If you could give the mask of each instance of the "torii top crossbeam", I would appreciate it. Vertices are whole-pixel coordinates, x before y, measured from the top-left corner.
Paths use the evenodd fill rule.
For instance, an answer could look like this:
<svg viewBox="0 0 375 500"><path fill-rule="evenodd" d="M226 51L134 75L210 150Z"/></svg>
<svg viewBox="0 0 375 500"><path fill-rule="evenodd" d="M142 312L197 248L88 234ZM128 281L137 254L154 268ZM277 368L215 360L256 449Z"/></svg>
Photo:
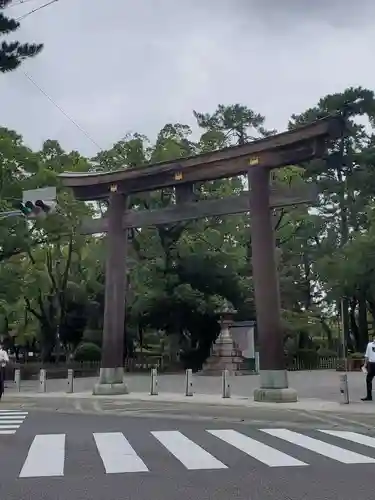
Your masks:
<svg viewBox="0 0 375 500"><path fill-rule="evenodd" d="M86 173L66 172L60 175L65 186L72 188L77 199L86 201L107 198L112 185L116 185L116 192L128 194L155 190L171 186L230 177L247 173L252 166L275 168L309 160L320 155L326 148L326 139L338 137L341 133L343 125L342 116L332 115L301 127L243 145L231 147L211 152L171 161L107 172L94 172Z"/></svg>

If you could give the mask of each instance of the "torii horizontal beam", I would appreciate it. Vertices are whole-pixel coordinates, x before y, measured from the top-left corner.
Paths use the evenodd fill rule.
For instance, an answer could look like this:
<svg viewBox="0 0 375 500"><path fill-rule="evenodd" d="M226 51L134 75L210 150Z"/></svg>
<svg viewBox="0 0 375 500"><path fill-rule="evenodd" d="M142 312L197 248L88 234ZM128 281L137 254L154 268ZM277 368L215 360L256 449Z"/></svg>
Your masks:
<svg viewBox="0 0 375 500"><path fill-rule="evenodd" d="M216 151L160 163L135 167L125 167L121 170L106 172L65 172L59 175L64 185L73 189L76 198L83 201L107 199L112 185L116 185L116 191L120 194L129 194L157 190L187 183L201 182L247 174L248 170L254 167L262 167L271 169L300 163L321 156L325 152L327 139L338 136L341 124L339 117L330 116L325 118L292 130L243 145L231 147Z"/></svg>
<svg viewBox="0 0 375 500"><path fill-rule="evenodd" d="M209 217L240 214L250 211L249 192L245 191L237 196L232 196L221 199L215 199L192 202L186 202L174 205L163 209L145 210L129 210L124 213L123 220L123 228L136 228L163 225L192 220ZM296 187L287 187L279 186L271 188L270 199L270 208L276 208L306 203L310 203L316 201L318 191L316 185L311 183L300 183ZM106 217L96 219L85 218L80 229L80 233L86 235L101 233L106 233L108 230L108 221Z"/></svg>

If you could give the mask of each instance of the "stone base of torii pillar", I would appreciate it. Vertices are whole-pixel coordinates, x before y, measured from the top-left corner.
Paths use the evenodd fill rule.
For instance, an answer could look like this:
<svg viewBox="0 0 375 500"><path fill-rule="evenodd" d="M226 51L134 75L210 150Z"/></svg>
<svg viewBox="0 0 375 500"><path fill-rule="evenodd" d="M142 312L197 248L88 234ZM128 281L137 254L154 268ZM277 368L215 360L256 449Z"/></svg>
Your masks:
<svg viewBox="0 0 375 500"><path fill-rule="evenodd" d="M214 345L213 346L211 354L204 364L200 373L202 375L221 376L224 369L227 370L230 374L235 375L240 373L244 358L243 358L240 350L236 347L231 335L229 328L233 321L233 316L237 311L231 309L227 306L220 314L221 318L221 331Z"/></svg>

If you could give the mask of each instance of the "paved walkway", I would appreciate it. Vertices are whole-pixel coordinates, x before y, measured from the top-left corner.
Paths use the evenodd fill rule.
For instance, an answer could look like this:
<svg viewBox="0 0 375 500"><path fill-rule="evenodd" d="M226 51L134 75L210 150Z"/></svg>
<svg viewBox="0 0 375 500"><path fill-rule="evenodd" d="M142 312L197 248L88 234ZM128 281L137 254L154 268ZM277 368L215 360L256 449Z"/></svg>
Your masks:
<svg viewBox="0 0 375 500"><path fill-rule="evenodd" d="M340 401L339 373L332 370L289 372L289 385L296 389L300 398L312 398L330 401ZM259 377L254 375L231 377L231 391L232 395L251 398L255 388L259 387ZM168 393L184 395L185 385L185 374L160 374L158 380L159 394ZM193 378L193 390L195 394L221 395L221 378L195 374ZM350 372L348 376L350 399L359 402L365 391L365 381L362 372ZM146 374L128 374L126 380L131 393L150 393L150 376ZM74 391L80 393L91 391L97 378L82 378L74 380ZM64 393L66 389L66 380L47 380L47 392L59 392ZM21 384L21 392L38 392L39 381L26 381ZM9 381L7 392L15 392L15 387Z"/></svg>
<svg viewBox="0 0 375 500"><path fill-rule="evenodd" d="M183 374L170 375L162 375L158 376L159 388L159 394L155 396L150 396L150 377L146 375L130 375L126 377L130 391L129 395L113 396L92 396L92 389L97 378L75 379L74 393L66 394L67 385L66 380L53 380L47 381L47 393L38 393L38 381L24 382L21 387L21 392L17 392L14 386L9 383L4 397L8 401L34 400L54 402L58 400L73 401L87 401L108 400L122 402L128 401L133 402L137 401L151 404L160 403L193 406L212 406L245 408L280 408L307 411L339 412L365 414L375 414L375 404L360 402L364 387L364 378L362 373L348 373L350 405L340 405L339 372L326 370L307 372L293 372L289 374L289 384L298 391L299 399L298 403L283 403L253 402L253 390L259 386L259 376L240 376L231 378L231 398L222 398L220 377L210 377L197 375L193 376L193 387L194 395L190 397L185 396L184 387L185 378Z"/></svg>

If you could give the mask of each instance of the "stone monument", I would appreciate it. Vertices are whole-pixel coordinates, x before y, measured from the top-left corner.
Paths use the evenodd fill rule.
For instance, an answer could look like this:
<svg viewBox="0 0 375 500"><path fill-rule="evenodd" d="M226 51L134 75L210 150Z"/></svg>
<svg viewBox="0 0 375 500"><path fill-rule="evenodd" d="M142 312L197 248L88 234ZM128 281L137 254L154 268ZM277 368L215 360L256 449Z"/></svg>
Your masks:
<svg viewBox="0 0 375 500"><path fill-rule="evenodd" d="M213 346L211 354L203 366L201 373L203 375L220 376L224 370L228 370L230 374L234 375L240 371L243 363L243 358L241 352L236 346L230 332L230 326L233 322L233 318L237 311L226 301L219 311L221 331L216 341Z"/></svg>

